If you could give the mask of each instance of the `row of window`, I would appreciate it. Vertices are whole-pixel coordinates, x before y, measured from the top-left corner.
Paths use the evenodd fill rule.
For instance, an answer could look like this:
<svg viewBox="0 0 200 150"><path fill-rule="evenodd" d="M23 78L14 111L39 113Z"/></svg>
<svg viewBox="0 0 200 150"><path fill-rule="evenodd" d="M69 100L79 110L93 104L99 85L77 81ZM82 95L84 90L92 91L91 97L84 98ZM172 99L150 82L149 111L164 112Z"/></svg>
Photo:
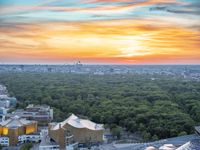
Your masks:
<svg viewBox="0 0 200 150"><path fill-rule="evenodd" d="M0 141L6 141L10 140L6 137L2 137L1 139L0 137Z"/></svg>
<svg viewBox="0 0 200 150"><path fill-rule="evenodd" d="M9 138L5 137L1 137L0 140L0 144L4 146L8 146L9 144Z"/></svg>
<svg viewBox="0 0 200 150"><path fill-rule="evenodd" d="M35 141L36 140L40 140L41 139L40 136L30 136L24 135L26 136L19 136L18 139L20 141L31 140Z"/></svg>
<svg viewBox="0 0 200 150"><path fill-rule="evenodd" d="M8 141L0 141L1 145L2 144L6 143L7 145Z"/></svg>

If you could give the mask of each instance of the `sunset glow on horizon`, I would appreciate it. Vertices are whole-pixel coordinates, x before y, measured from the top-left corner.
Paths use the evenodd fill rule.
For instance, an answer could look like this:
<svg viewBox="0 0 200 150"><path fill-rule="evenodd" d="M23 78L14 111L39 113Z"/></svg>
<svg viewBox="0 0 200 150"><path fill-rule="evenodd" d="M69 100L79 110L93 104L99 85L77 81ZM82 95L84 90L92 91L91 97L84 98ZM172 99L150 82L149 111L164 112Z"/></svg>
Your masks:
<svg viewBox="0 0 200 150"><path fill-rule="evenodd" d="M74 62L78 60L85 63L100 63L123 64L200 64L200 1L196 0L42 0L8 0L6 1L0 0L0 63L61 63Z"/></svg>

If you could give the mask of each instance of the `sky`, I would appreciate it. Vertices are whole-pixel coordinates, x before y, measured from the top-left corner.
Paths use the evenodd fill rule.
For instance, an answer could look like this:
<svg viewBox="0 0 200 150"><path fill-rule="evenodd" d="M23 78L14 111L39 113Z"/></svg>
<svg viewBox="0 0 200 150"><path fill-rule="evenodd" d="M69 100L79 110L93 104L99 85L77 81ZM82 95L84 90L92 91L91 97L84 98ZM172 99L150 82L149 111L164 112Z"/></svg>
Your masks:
<svg viewBox="0 0 200 150"><path fill-rule="evenodd" d="M114 64L200 64L200 0L0 0L0 63L70 63L78 61L85 63L99 64L103 63Z"/></svg>

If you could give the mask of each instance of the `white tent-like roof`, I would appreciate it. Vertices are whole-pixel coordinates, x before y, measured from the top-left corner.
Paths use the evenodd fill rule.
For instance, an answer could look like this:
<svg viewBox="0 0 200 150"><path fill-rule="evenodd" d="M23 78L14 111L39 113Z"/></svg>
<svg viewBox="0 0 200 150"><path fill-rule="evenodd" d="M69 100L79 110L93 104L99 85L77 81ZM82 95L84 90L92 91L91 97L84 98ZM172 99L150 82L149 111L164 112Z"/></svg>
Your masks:
<svg viewBox="0 0 200 150"><path fill-rule="evenodd" d="M151 146L150 146L145 149L146 150L157 150L155 147Z"/></svg>
<svg viewBox="0 0 200 150"><path fill-rule="evenodd" d="M165 144L158 149L160 150L175 150L176 148L174 145L170 144Z"/></svg>
<svg viewBox="0 0 200 150"><path fill-rule="evenodd" d="M199 135L200 133L200 126L196 126L195 128L196 132L198 132Z"/></svg>
<svg viewBox="0 0 200 150"><path fill-rule="evenodd" d="M80 119L80 118L73 114L71 116L64 121L55 125L52 129L55 130L59 129L59 128L64 126L64 125L68 124L74 127L75 128L85 128L91 130L104 130L103 125L101 124L97 124L89 120L84 119Z"/></svg>
<svg viewBox="0 0 200 150"><path fill-rule="evenodd" d="M30 124L34 121L30 121L23 118L17 117L19 116L15 116L11 118L2 122L0 122L0 125L8 128L15 128Z"/></svg>

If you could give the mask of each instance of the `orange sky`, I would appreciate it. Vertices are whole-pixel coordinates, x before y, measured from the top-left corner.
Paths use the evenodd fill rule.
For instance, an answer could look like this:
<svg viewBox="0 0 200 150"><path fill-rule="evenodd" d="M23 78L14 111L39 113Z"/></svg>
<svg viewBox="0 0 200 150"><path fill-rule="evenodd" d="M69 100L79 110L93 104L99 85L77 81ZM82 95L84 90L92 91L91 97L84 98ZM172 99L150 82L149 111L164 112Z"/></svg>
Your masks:
<svg viewBox="0 0 200 150"><path fill-rule="evenodd" d="M191 20L191 22L184 18L169 17L167 16L163 17L158 17L141 18L133 19L128 18L120 19L109 19L80 21L50 21L38 22L14 23L10 26L4 25L0 27L0 62L17 63L62 63L73 62L80 60L86 63L112 63L135 64L188 64L195 64L200 63L200 31L198 25L197 27L198 20ZM155 3L156 1L151 0L150 3Z"/></svg>
<svg viewBox="0 0 200 150"><path fill-rule="evenodd" d="M121 21L118 20L114 21L105 21L82 23L72 22L74 23L52 23L36 25L32 24L25 25L9 30L1 29L1 42L0 40L1 48L1 58L16 60L27 59L25 60L34 60L52 62L68 62L68 60L82 60L86 62L97 62L120 63L166 63L183 63L186 61L192 63L198 63L200 56L199 46L200 48L199 38L200 32L195 30L186 28L174 27L173 24L168 24L162 23L155 25L153 20L137 20L139 21L125 20Z"/></svg>

